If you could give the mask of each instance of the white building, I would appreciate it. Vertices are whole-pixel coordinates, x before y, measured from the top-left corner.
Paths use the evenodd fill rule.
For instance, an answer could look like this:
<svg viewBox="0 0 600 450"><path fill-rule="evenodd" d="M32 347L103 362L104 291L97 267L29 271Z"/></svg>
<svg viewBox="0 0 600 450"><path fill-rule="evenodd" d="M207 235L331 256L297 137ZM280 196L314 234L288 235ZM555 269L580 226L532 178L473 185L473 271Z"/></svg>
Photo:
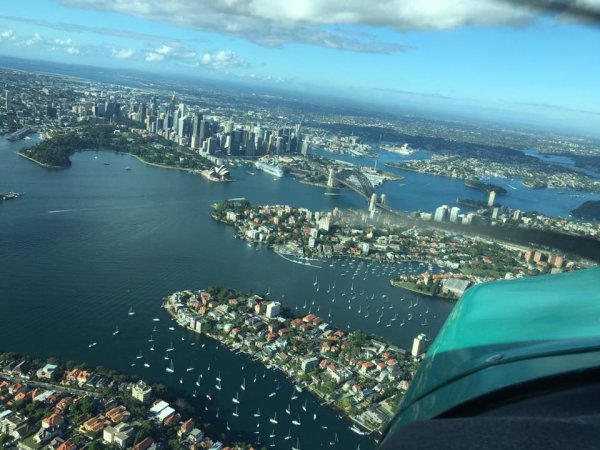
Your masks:
<svg viewBox="0 0 600 450"><path fill-rule="evenodd" d="M435 210L434 219L435 222L443 222L446 220L448 212L448 206L446 205L442 205Z"/></svg>
<svg viewBox="0 0 600 450"><path fill-rule="evenodd" d="M422 352L423 354L426 339L426 335L423 333L421 333L415 337L413 341L413 344L411 353L413 357L418 357Z"/></svg>
<svg viewBox="0 0 600 450"><path fill-rule="evenodd" d="M458 221L458 217L460 213L460 208L456 207L452 207L450 210L450 214L449 219L450 222L455 223Z"/></svg>
<svg viewBox="0 0 600 450"><path fill-rule="evenodd" d="M277 317L280 313L281 305L279 302L272 302L267 304L266 311L266 317L271 318Z"/></svg>

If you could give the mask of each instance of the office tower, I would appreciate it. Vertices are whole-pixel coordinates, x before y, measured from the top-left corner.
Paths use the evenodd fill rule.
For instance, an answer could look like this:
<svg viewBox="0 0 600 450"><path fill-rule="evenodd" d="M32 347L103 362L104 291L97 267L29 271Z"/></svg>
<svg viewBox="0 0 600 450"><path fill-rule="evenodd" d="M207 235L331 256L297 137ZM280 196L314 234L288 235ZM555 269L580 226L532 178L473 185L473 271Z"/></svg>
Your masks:
<svg viewBox="0 0 600 450"><path fill-rule="evenodd" d="M207 141L206 150L207 148L207 153L211 154L215 154L217 152L218 148L218 144L216 139L212 137L208 137L206 141Z"/></svg>
<svg viewBox="0 0 600 450"><path fill-rule="evenodd" d="M303 156L306 156L308 153L310 149L310 145L308 139L305 138L302 143L301 152Z"/></svg>
<svg viewBox="0 0 600 450"><path fill-rule="evenodd" d="M277 317L280 313L281 305L279 302L271 302L267 304L266 311L266 317L271 318Z"/></svg>
<svg viewBox="0 0 600 450"><path fill-rule="evenodd" d="M519 210L515 210L512 215L512 219L516 221L520 220L521 218L521 211Z"/></svg>
<svg viewBox="0 0 600 450"><path fill-rule="evenodd" d="M9 91L7 88L5 91L5 109L8 111L10 107L10 100Z"/></svg>
<svg viewBox="0 0 600 450"><path fill-rule="evenodd" d="M488 201L487 203L488 207L492 207L493 206L495 201L496 193L493 189L489 194Z"/></svg>
<svg viewBox="0 0 600 450"><path fill-rule="evenodd" d="M497 219L500 211L500 208L498 207L494 207L492 211L492 219Z"/></svg>
<svg viewBox="0 0 600 450"><path fill-rule="evenodd" d="M460 212L460 208L456 207L452 207L450 210L449 222L456 223L458 219L458 216Z"/></svg>
<svg viewBox="0 0 600 450"><path fill-rule="evenodd" d="M275 154L279 155L283 153L283 149L284 141L283 136L277 136L275 139Z"/></svg>
<svg viewBox="0 0 600 450"><path fill-rule="evenodd" d="M386 203L386 194L381 194L381 199L380 203L383 205L387 204Z"/></svg>
<svg viewBox="0 0 600 450"><path fill-rule="evenodd" d="M200 144L201 146L205 139L209 138L211 136L210 129L210 124L208 120L203 119L200 121L199 140L199 146Z"/></svg>
<svg viewBox="0 0 600 450"><path fill-rule="evenodd" d="M448 211L448 206L446 205L442 205L435 210L434 219L434 221L439 222L443 222L446 220Z"/></svg>
<svg viewBox="0 0 600 450"><path fill-rule="evenodd" d="M139 109L140 118L139 120L143 123L145 122L147 115L147 106L145 102L142 102Z"/></svg>

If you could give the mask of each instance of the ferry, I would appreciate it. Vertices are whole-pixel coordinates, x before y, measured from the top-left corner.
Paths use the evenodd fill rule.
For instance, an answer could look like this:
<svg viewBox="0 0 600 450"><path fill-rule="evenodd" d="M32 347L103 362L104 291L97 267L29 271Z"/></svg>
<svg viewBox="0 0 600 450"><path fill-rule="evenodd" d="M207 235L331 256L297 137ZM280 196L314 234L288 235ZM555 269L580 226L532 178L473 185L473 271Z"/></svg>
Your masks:
<svg viewBox="0 0 600 450"><path fill-rule="evenodd" d="M366 435L370 434L366 432L359 429L356 425L352 425L349 429L357 434L362 436Z"/></svg>

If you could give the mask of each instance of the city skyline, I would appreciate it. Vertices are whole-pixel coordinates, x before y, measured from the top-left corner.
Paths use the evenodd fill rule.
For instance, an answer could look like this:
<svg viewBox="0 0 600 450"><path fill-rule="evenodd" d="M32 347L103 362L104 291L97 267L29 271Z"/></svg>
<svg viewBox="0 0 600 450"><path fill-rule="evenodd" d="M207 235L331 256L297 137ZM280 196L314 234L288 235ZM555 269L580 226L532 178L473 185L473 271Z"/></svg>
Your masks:
<svg viewBox="0 0 600 450"><path fill-rule="evenodd" d="M181 1L162 3L146 0L134 3L73 0L64 1L42 0L33 11L26 5L11 4L0 7L0 54L65 63L179 74L209 79L249 82L268 87L326 94L386 105L401 112L428 111L489 119L499 118L549 127L559 125L593 132L600 116L597 106L600 96L595 87L600 68L593 57L597 52L598 30L578 17L498 2L468 2L458 6L452 2L430 1L411 7L395 2L374 5L370 8L347 4L302 2L287 6L258 2L238 7ZM587 2L585 6L594 8L594 2Z"/></svg>

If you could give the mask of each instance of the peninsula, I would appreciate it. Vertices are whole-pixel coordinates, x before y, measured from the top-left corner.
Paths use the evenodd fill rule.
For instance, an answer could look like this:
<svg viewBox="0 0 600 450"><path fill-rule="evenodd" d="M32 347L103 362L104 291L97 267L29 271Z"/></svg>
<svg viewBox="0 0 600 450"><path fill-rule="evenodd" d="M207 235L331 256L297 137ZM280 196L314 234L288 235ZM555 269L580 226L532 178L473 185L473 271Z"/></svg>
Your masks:
<svg viewBox="0 0 600 450"><path fill-rule="evenodd" d="M373 336L368 336L360 331L342 330L314 314L295 317L277 301L262 295L251 294L225 288L212 288L208 290L177 292L163 299L163 306L179 325L217 340L234 351L245 353L269 368L281 370L296 386L297 391L305 389L317 396L326 404L348 416L355 423L349 428L358 434L382 431L409 385L419 363L408 352Z"/></svg>
<svg viewBox="0 0 600 450"><path fill-rule="evenodd" d="M81 449L96 450L107 448L131 448L138 450L157 448L183 449L188 448L224 448L222 443L206 435L193 418L194 408L184 399L178 398L163 385L152 385L137 378L100 367L93 368L71 362L64 363L53 358L45 361L22 356L15 353L0 353L0 447L28 450L46 449L71 450ZM239 443L230 448L241 450L251 448L247 444Z"/></svg>

